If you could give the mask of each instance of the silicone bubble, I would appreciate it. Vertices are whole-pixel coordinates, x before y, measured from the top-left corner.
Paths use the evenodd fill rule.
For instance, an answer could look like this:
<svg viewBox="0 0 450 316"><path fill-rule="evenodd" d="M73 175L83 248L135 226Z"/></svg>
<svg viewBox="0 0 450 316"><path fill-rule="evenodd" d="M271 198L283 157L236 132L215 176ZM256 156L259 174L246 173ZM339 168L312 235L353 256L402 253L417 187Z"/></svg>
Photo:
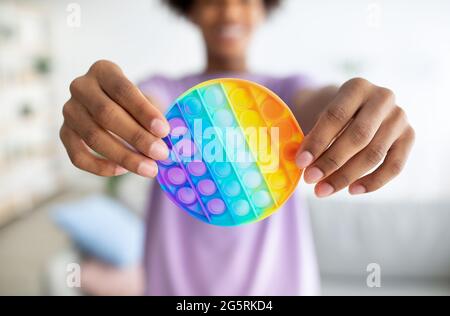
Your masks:
<svg viewBox="0 0 450 316"><path fill-rule="evenodd" d="M167 160L158 162L159 172L157 179L161 187L178 207L198 219L209 224L219 226L236 226L258 222L275 213L289 198L294 191L302 175L302 170L295 165L295 156L304 138L301 128L286 104L276 95L268 89L255 83L238 79L217 79L202 83L192 88L179 97L168 110L166 116L171 128L170 135L164 139L170 150L170 156Z"/></svg>

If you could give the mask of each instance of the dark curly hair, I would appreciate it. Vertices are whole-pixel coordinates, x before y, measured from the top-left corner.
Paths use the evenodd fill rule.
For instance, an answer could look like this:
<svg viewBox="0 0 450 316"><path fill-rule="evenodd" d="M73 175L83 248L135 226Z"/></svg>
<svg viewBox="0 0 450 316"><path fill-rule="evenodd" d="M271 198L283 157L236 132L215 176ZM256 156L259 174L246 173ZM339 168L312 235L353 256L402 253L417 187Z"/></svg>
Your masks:
<svg viewBox="0 0 450 316"><path fill-rule="evenodd" d="M165 3L171 8L178 13L182 15L187 15L189 12L195 0L161 0ZM277 7L281 4L282 0L264 0L264 4L266 8L267 11L271 11L273 9Z"/></svg>

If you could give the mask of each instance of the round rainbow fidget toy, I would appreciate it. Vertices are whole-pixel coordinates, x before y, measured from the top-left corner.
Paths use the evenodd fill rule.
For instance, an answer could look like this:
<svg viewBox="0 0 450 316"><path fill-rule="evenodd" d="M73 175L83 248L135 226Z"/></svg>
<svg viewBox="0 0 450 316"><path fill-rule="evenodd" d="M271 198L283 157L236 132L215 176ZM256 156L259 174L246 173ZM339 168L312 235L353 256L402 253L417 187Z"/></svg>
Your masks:
<svg viewBox="0 0 450 316"><path fill-rule="evenodd" d="M275 213L288 199L295 189L303 172L295 165L295 156L303 139L303 132L289 108L275 93L264 87L255 83L239 79L217 79L202 83L192 88L179 97L169 109L166 116L171 128L171 133L164 140L171 151L168 160L158 162L159 172L157 179L162 188L176 205L201 221L218 226L236 226L260 221ZM266 137L265 143L260 141Z"/></svg>

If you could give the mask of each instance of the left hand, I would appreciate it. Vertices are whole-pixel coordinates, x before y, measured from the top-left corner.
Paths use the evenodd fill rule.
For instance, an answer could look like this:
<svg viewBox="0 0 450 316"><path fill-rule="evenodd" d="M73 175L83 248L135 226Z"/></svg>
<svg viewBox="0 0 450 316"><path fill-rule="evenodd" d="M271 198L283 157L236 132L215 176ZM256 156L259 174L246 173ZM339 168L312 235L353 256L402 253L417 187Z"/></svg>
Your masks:
<svg viewBox="0 0 450 316"><path fill-rule="evenodd" d="M391 90L376 86L361 78L355 78L345 83L339 90L337 94L321 115L312 130L305 138L297 158L297 163L300 168L306 168L304 178L307 183L316 184L315 192L318 197L327 197L349 186L349 192L354 195L368 193L378 190L399 174L404 166L414 142L415 132L408 122L405 112L396 104L395 95ZM375 168L372 173L366 174Z"/></svg>

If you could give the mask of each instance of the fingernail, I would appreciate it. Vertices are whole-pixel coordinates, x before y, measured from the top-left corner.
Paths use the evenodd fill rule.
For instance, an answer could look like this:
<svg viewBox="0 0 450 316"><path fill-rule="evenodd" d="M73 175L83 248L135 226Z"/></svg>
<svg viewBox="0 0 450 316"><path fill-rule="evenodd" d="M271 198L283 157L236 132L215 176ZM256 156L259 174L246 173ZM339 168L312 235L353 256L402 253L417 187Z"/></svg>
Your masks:
<svg viewBox="0 0 450 316"><path fill-rule="evenodd" d="M318 184L315 191L316 191L316 193L317 197L322 198L327 197L334 193L335 191L335 189L330 184L326 183L320 183L322 184Z"/></svg>
<svg viewBox="0 0 450 316"><path fill-rule="evenodd" d="M354 185L356 186L351 186L349 189L349 193L352 195L359 195L367 193L367 189L362 185Z"/></svg>
<svg viewBox="0 0 450 316"><path fill-rule="evenodd" d="M166 123L159 119L155 119L151 122L150 129L150 130L155 136L160 137L166 137L170 132L170 128L167 123Z"/></svg>
<svg viewBox="0 0 450 316"><path fill-rule="evenodd" d="M306 170L305 175L305 182L309 184L316 183L321 180L324 176L324 174L319 168L315 167Z"/></svg>
<svg viewBox="0 0 450 316"><path fill-rule="evenodd" d="M168 158L169 152L167 146L161 141L157 141L152 144L151 144L150 148L149 153L151 157L152 158L156 160L164 160Z"/></svg>
<svg viewBox="0 0 450 316"><path fill-rule="evenodd" d="M297 163L298 167L303 169L309 166L314 160L314 158L311 152L307 151L305 151L303 152L297 156Z"/></svg>
<svg viewBox="0 0 450 316"><path fill-rule="evenodd" d="M122 167L118 166L115 168L114 175L114 176L118 176L123 175L129 172L128 171L128 170Z"/></svg>
<svg viewBox="0 0 450 316"><path fill-rule="evenodd" d="M157 167L155 163L145 162L141 162L138 167L137 172L139 175L150 178L154 178L156 176L157 172Z"/></svg>

